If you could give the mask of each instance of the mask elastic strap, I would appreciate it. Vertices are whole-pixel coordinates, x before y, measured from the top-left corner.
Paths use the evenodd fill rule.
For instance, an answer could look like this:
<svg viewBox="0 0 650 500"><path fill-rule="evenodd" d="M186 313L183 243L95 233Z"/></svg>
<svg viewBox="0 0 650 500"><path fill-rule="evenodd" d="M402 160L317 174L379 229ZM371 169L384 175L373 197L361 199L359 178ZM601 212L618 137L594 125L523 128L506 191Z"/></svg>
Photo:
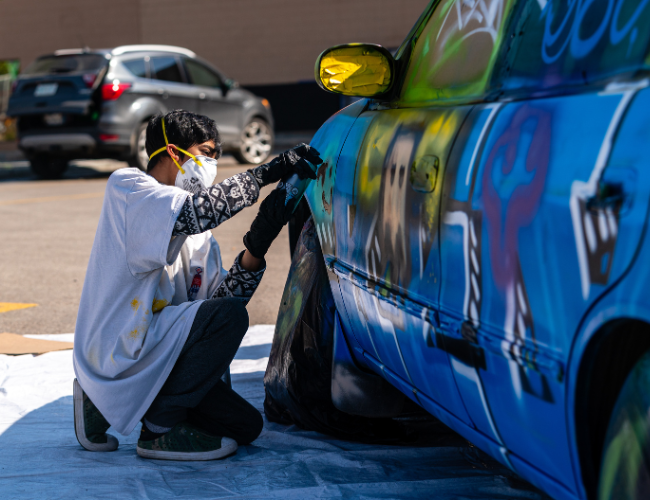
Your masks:
<svg viewBox="0 0 650 500"><path fill-rule="evenodd" d="M166 150L169 143L166 134L164 118L161 120L162 124L162 129L165 142L166 146L160 148L154 152L150 155L149 160L150 160L157 154L162 152ZM198 166L203 166L201 162L192 154L176 146L176 148L180 151L193 159ZM182 174L185 174L185 170L181 166L176 159L172 157L172 159Z"/></svg>

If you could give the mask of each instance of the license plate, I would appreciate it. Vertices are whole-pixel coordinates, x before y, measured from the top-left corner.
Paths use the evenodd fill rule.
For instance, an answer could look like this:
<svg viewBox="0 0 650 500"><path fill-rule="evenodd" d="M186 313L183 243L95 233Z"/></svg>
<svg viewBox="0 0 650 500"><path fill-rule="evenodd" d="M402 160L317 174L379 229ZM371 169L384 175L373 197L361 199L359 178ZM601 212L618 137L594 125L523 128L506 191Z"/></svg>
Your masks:
<svg viewBox="0 0 650 500"><path fill-rule="evenodd" d="M35 88L34 96L38 97L49 96L55 95L58 89L58 83L48 83L46 84L41 84L37 85L36 90Z"/></svg>
<svg viewBox="0 0 650 500"><path fill-rule="evenodd" d="M59 113L54 113L50 114L46 114L44 115L44 119L45 123L49 126L53 126L62 125L64 122L64 118L63 114Z"/></svg>

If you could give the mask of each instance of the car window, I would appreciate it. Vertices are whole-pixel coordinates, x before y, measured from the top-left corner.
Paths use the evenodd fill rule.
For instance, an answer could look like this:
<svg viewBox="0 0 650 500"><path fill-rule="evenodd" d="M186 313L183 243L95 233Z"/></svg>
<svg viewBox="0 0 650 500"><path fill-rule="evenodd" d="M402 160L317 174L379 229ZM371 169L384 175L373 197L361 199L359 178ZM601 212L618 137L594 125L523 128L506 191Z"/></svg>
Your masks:
<svg viewBox="0 0 650 500"><path fill-rule="evenodd" d="M147 77L146 62L144 58L138 58L136 59L132 59L123 61L123 65L136 77L145 78Z"/></svg>
<svg viewBox="0 0 650 500"><path fill-rule="evenodd" d="M184 61L190 81L194 84L197 85L216 88L221 87L221 80L215 72L203 64L191 59L185 59Z"/></svg>
<svg viewBox="0 0 650 500"><path fill-rule="evenodd" d="M538 1L520 2L516 12L503 48L504 56L500 71L494 73L495 84L500 84L506 89L547 88L596 82L616 74L633 72L649 64L647 59L650 40L650 1L620 0L616 2L567 2L563 0L550 0L542 7Z"/></svg>
<svg viewBox="0 0 650 500"><path fill-rule="evenodd" d="M485 93L493 64L497 57L506 22L515 0L442 0L429 19L426 26L420 35L412 52L402 88L400 100L407 103L425 102L434 100L481 96Z"/></svg>
<svg viewBox="0 0 650 500"><path fill-rule="evenodd" d="M161 56L157 57L151 57L150 61L151 67L151 76L153 79L173 82L183 82L182 74L181 73L175 57L167 56Z"/></svg>
<svg viewBox="0 0 650 500"><path fill-rule="evenodd" d="M62 55L58 56L54 55L40 57L25 69L22 73L24 75L49 74L81 72L97 72L108 64L106 56L98 54L75 54L71 55Z"/></svg>

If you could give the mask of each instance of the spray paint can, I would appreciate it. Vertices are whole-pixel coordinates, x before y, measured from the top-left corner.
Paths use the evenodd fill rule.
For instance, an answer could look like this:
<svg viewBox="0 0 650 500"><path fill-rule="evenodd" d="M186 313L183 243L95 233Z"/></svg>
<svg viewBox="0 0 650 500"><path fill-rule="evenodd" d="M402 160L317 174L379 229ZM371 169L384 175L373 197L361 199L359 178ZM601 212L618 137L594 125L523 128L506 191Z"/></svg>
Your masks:
<svg viewBox="0 0 650 500"><path fill-rule="evenodd" d="M303 195L310 183L312 179L308 178L302 179L299 178L298 174L294 173L288 175L281 179L276 188L277 189L284 189L286 193L285 207L291 205L291 214L295 211ZM313 165L309 164L312 170L316 171Z"/></svg>

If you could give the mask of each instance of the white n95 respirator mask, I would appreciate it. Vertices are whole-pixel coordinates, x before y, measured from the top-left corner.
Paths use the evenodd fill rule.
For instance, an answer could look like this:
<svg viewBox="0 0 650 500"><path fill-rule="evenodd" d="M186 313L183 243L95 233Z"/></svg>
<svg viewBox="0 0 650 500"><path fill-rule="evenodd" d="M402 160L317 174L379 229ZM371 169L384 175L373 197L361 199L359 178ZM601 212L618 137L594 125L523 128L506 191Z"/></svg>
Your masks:
<svg viewBox="0 0 650 500"><path fill-rule="evenodd" d="M215 179L217 174L217 160L206 156L192 156L180 167L176 177L175 184L178 187L194 194L201 190L211 186Z"/></svg>

